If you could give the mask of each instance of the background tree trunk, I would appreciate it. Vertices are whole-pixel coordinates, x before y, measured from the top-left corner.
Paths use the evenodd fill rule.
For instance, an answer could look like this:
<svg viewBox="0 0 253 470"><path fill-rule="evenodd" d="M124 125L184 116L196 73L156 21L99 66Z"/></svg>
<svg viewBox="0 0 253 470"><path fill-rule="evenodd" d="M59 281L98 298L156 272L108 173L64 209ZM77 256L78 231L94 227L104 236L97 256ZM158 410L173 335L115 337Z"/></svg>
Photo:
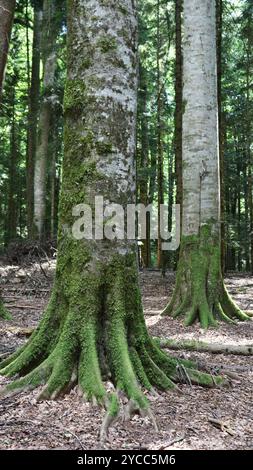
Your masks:
<svg viewBox="0 0 253 470"><path fill-rule="evenodd" d="M219 124L218 128L219 132L219 154L220 176L220 217L221 223L220 227L221 233L221 269L224 274L225 268L226 237L225 224L225 201L224 178L224 127L223 123L224 119L222 108L222 81L221 83L222 75L222 18L223 4L222 0L216 0L216 29L217 39L216 43L217 47L217 82L218 104L218 116Z"/></svg>
<svg viewBox="0 0 253 470"><path fill-rule="evenodd" d="M161 212L161 206L164 202L164 191L163 184L164 180L163 169L163 140L162 135L163 131L162 114L162 93L161 72L160 68L161 50L161 43L160 20L160 0L158 0L157 3L157 86L157 151L157 180L158 202L158 233L157 256L157 265L159 269L163 266L163 257L162 246L160 218Z"/></svg>
<svg viewBox="0 0 253 470"><path fill-rule="evenodd" d="M17 231L18 209L18 175L17 171L18 163L18 137L17 126L15 118L15 88L13 85L12 94L12 117L10 137L10 152L9 179L8 202L8 215L7 220L6 241L6 245L13 241L17 238Z"/></svg>
<svg viewBox="0 0 253 470"><path fill-rule="evenodd" d="M36 0L34 8L33 37L32 69L31 76L31 84L29 94L28 128L28 134L27 136L28 140L27 151L26 174L26 186L27 208L27 223L28 237L31 238L33 233L33 214L34 206L33 208L34 192L34 167L37 136L37 125L39 108L40 90L40 64L41 42L42 14L42 3Z"/></svg>
<svg viewBox="0 0 253 470"><path fill-rule="evenodd" d="M0 98L1 96L2 88L4 79L4 75L7 58L9 46L10 39L15 7L15 0L1 0L0 11Z"/></svg>
<svg viewBox="0 0 253 470"><path fill-rule="evenodd" d="M177 189L176 196L176 203L180 204L181 224L182 224L182 155L182 111L183 103L182 94L183 90L182 75L182 57L182 17L181 19L182 11L182 0L175 1L175 7L176 43L176 53L175 76L175 145L176 179L176 185Z"/></svg>
<svg viewBox="0 0 253 470"><path fill-rule="evenodd" d="M39 116L36 151L34 169L34 225L35 237L42 239L45 235L46 199L46 185L47 175L49 140L50 126L50 122L54 105L55 95L54 85L55 83L55 75L57 59L56 52L56 41L58 33L58 18L55 0L54 1L44 0L43 7L43 21L42 44L43 66L43 93Z"/></svg>
<svg viewBox="0 0 253 470"><path fill-rule="evenodd" d="M182 150L183 172L183 203L182 238L179 263L177 271L176 287L171 301L162 313L169 313L175 316L186 314L185 322L188 326L198 318L203 328L216 324L216 317L228 321L233 317L243 320L249 318L235 306L228 294L222 279L220 260L221 255L220 244L220 183L218 137L217 67L216 48L216 15L215 0L184 0L183 80L183 146Z"/></svg>

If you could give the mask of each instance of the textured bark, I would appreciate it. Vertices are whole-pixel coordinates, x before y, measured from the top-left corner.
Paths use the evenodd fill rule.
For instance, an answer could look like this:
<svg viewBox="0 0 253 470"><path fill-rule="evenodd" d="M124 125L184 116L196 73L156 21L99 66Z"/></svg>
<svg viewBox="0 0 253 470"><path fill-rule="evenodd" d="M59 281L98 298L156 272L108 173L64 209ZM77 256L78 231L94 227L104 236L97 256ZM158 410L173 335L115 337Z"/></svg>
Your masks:
<svg viewBox="0 0 253 470"><path fill-rule="evenodd" d="M184 0L183 80L183 200L182 239L174 293L171 301L164 310L163 314L170 314L174 316L185 314L185 321L187 326L198 319L203 327L216 324L217 318L232 322L234 318L245 320L249 318L236 307L226 291L221 274L220 217L220 183L218 137L217 69L216 54L216 17L215 0Z"/></svg>
<svg viewBox="0 0 253 470"><path fill-rule="evenodd" d="M39 108L40 86L40 63L41 41L42 15L42 3L35 2L34 11L33 34L32 72L31 73L31 82L29 94L28 132L27 137L28 144L27 149L26 181L27 216L27 221L28 237L31 238L33 233L33 211L34 189L34 168L37 134L37 125Z"/></svg>
<svg viewBox="0 0 253 470"><path fill-rule="evenodd" d="M43 28L42 37L43 69L43 93L40 111L39 115L38 132L34 169L34 218L33 220L35 237L42 239L44 235L46 211L46 190L47 168L49 145L50 122L54 106L55 94L54 87L56 66L57 62L56 49L56 40L58 32L58 26L57 5L56 1L44 0L43 7Z"/></svg>
<svg viewBox="0 0 253 470"><path fill-rule="evenodd" d="M101 438L112 419L117 415L119 407L118 394L125 394L130 400L130 407L149 414L147 400L141 389L140 384L150 391L154 385L164 390L175 386L174 382L183 376L178 372L182 366L191 382L210 386L214 385L212 377L194 369L192 363L168 357L148 335L143 316L138 279L135 243L125 239L109 240L75 240L66 229L73 224L72 209L76 204L87 203L93 206L95 195L104 197L106 206L110 200L123 205L135 201L135 169L134 158L136 143L135 135L137 91L137 24L135 2L131 0L78 0L69 3L68 24L68 73L65 95L65 148L59 224L58 253L55 284L49 305L39 326L25 346L2 364L1 374L12 376L17 373L24 376L6 387L2 395L46 383L40 398L54 398L67 391L77 382L81 392L88 399L106 405L107 413L101 432ZM111 380L114 386L114 393L108 395L102 379ZM219 384L223 379L217 378Z"/></svg>
<svg viewBox="0 0 253 470"><path fill-rule="evenodd" d="M5 67L6 65L9 46L10 39L13 20L15 8L15 0L1 0L0 9L0 97L1 93L4 79Z"/></svg>

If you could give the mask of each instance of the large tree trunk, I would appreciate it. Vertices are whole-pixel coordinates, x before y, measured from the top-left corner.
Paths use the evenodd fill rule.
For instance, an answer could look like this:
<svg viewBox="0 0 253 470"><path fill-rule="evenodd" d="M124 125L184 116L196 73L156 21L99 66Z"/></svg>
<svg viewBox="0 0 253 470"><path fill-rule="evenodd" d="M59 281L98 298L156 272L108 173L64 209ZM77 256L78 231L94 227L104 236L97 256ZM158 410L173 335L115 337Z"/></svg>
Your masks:
<svg viewBox="0 0 253 470"><path fill-rule="evenodd" d="M46 383L40 398L54 398L65 392L77 382L81 391L89 400L94 399L109 408L104 428L117 413L119 405L116 393L108 395L102 380L111 380L116 390L125 393L135 406L147 412L148 404L139 384L150 390L155 385L162 389L174 388L174 382L180 377L179 369L182 364L187 367L187 374L192 381L209 386L213 385L213 377L195 370L188 361L178 361L162 352L149 336L144 322L138 280L136 257L136 242L125 239L105 240L98 236L93 240L76 240L66 228L73 225L72 207L85 203L94 208L94 196L103 196L106 206L110 201L124 206L135 201L135 166L134 162L137 90L137 24L135 4L132 0L110 0L105 3L95 0L77 0L70 3L71 7L68 13L68 73L65 95L65 147L62 189L60 203L57 268L54 287L50 302L38 329L32 335L27 345L3 362L1 374L12 376L18 373L24 376L6 387L4 393Z"/></svg>
<svg viewBox="0 0 253 470"><path fill-rule="evenodd" d="M56 1L44 0L43 7L43 31L42 44L44 76L43 77L43 96L39 115L38 134L34 168L34 227L35 237L41 239L44 237L46 210L46 191L47 169L49 145L50 123L52 114L54 107L55 93L54 86L57 61L56 50L56 42L58 30L59 13L56 8Z"/></svg>
<svg viewBox="0 0 253 470"><path fill-rule="evenodd" d="M27 151L26 178L27 215L27 221L28 237L31 238L33 233L33 211L34 189L34 168L37 134L37 124L39 107L40 89L40 62L41 40L42 16L42 2L35 1L34 10L33 35L32 73L31 76L31 82L29 94L28 132L27 138L28 142Z"/></svg>
<svg viewBox="0 0 253 470"><path fill-rule="evenodd" d="M183 204L182 237L180 256L177 272L176 286L172 300L165 309L163 313L169 313L175 316L186 314L186 324L188 325L199 319L202 327L216 324L216 318L231 321L233 317L243 320L249 318L235 306L228 294L223 282L221 271L220 224L220 186L218 136L218 121L216 47L216 19L215 0L184 0L183 80Z"/></svg>
<svg viewBox="0 0 253 470"><path fill-rule="evenodd" d="M1 0L0 9L0 97L1 93L4 79L5 67L6 65L9 46L10 39L13 20L15 8L15 0Z"/></svg>

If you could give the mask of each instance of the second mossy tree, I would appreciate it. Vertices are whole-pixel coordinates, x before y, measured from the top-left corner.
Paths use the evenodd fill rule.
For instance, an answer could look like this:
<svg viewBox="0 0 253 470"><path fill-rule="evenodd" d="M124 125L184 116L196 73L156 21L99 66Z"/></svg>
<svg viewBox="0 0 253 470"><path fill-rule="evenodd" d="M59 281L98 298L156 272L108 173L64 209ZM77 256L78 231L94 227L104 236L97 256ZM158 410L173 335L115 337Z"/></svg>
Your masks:
<svg viewBox="0 0 253 470"><path fill-rule="evenodd" d="M244 320L248 319L247 315L240 310L232 300L227 291L221 274L220 187L218 131L217 69L216 64L216 0L184 0L183 9L183 28L184 32L183 49L183 104L182 161L183 180L182 215L182 236L180 254L176 277L176 285L172 299L163 313L177 317L184 314L186 326L199 319L203 328L216 325L217 318L232 323L235 319Z"/></svg>
<svg viewBox="0 0 253 470"><path fill-rule="evenodd" d="M39 398L46 399L55 398L66 392L77 383L81 393L88 399L105 405L107 412L103 433L111 419L117 415L119 407L118 397L123 393L128 397L132 409L139 409L148 414L148 401L142 389L150 391L155 387L166 389L175 387L175 382L182 380L209 386L214 386L213 376L197 370L191 362L168 357L150 337L145 325L139 288L136 255L136 242L125 239L106 240L101 237L91 240L76 240L66 228L73 225L73 210L77 205L85 203L93 207L95 196L103 196L105 203L113 202L124 206L135 201L135 140L137 93L137 20L136 5L133 0L70 0L68 4L67 80L65 95L65 148L59 220L58 253L55 282L49 304L38 327L26 344L2 363L0 373L9 377L21 376L3 390L2 395L45 384ZM109 393L104 381L110 381L114 387L114 393ZM216 376L215 382L220 383L222 379Z"/></svg>

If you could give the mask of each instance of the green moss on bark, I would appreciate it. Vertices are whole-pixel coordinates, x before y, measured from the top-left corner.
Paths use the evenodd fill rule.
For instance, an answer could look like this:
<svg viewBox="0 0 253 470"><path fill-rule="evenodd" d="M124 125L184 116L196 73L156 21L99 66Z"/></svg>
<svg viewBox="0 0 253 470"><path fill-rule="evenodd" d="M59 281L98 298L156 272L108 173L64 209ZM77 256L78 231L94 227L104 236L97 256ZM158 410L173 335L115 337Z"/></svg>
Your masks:
<svg viewBox="0 0 253 470"><path fill-rule="evenodd" d="M233 302L225 288L220 265L220 242L218 237L212 232L213 224L210 220L210 224L206 224L201 227L199 235L195 235L187 236L182 238L179 263L176 278L176 284L173 295L171 300L164 310L163 315L167 314L176 317L181 315L185 317L185 323L187 326L199 320L202 327L216 326L218 320L224 320L230 322L236 320L245 320L249 319Z"/></svg>

